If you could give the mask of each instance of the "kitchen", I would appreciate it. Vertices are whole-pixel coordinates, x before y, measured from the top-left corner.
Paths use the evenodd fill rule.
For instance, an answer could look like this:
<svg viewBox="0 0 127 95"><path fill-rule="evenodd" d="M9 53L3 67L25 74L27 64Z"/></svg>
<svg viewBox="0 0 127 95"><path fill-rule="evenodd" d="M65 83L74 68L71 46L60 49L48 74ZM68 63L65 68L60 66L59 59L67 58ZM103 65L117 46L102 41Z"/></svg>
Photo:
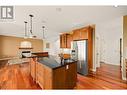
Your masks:
<svg viewBox="0 0 127 95"><path fill-rule="evenodd" d="M92 67L92 46L92 40L93 28L90 26L74 30L74 32L66 33L60 35L60 48L66 49L66 48L71 50L71 54L66 54L62 52L56 57L51 56L47 53L49 52L36 53L32 53L33 58L31 58L30 65L31 77L32 75L33 80L37 82L42 88L47 89L71 89L75 87L76 87L77 77L77 73L84 75L88 75ZM60 68L61 70L55 71L52 69L56 69L54 68ZM50 71L48 73L48 70L43 68L46 68L49 67ZM59 66L60 64L61 68ZM66 75L65 73L66 71ZM57 73L54 73L55 72ZM48 75L50 76L47 76ZM65 77L62 77L63 76ZM58 77L60 78L57 78ZM51 79L48 79L49 78Z"/></svg>
<svg viewBox="0 0 127 95"><path fill-rule="evenodd" d="M0 66L1 64L0 71L3 73L0 73L0 89L113 89L126 88L126 85L123 79L125 79L125 73L123 78L121 80L121 75L119 67L119 39L122 34L122 20L123 14L121 14L121 10L127 7L123 7L115 8L111 6L109 7L88 7L84 6L80 7L68 7L64 6L59 7L47 6L15 6L15 12L16 18L8 23L0 23L0 29L2 30L0 33ZM115 14L112 21L108 13ZM112 31L115 27L115 37L113 38L114 31ZM95 17L95 13L100 14ZM102 19L103 15L106 19ZM52 13L56 13L53 16ZM122 17L118 17L119 14ZM107 33L108 30L111 33ZM89 9L92 11L87 11ZM103 14L106 13L106 15Z"/></svg>

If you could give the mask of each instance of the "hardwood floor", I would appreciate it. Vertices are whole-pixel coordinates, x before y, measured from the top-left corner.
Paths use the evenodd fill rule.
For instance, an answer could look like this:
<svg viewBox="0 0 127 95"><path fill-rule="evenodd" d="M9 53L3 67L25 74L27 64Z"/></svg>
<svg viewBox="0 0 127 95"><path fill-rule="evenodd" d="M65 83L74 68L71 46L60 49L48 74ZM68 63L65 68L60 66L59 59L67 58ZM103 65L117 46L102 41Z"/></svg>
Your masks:
<svg viewBox="0 0 127 95"><path fill-rule="evenodd" d="M32 79L29 73L29 71L28 64L25 63L21 65L15 65L5 66L4 68L0 69L0 89L41 89Z"/></svg>
<svg viewBox="0 0 127 95"><path fill-rule="evenodd" d="M98 68L96 73L92 73L87 76L83 77L85 76L78 75L78 78L77 89L127 89L127 82L122 80L121 81L121 76L120 67L118 66L111 65L102 63L100 68Z"/></svg>
<svg viewBox="0 0 127 95"><path fill-rule="evenodd" d="M73 89L87 89L85 90L92 89L127 89L127 82L121 80L120 68L117 66L110 65L106 64L101 64L101 67L97 69L97 71L96 73L92 73L87 76L83 76L78 74L78 79L77 86ZM32 78L29 73L29 65L26 63L21 65L16 65L6 66L0 69L0 89L31 89L41 89L37 83L33 82Z"/></svg>

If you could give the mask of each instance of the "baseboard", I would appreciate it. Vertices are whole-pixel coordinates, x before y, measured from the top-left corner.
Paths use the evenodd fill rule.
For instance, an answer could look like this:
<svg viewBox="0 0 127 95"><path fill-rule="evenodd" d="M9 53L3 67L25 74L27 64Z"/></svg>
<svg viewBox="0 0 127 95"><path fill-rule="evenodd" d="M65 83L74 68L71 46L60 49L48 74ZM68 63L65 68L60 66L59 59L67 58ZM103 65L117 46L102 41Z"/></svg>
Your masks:
<svg viewBox="0 0 127 95"><path fill-rule="evenodd" d="M110 62L108 62L100 61L100 63L108 64L111 65L120 66L120 64L116 63L118 64L114 64Z"/></svg>
<svg viewBox="0 0 127 95"><path fill-rule="evenodd" d="M90 71L95 72L96 72L96 69L92 69L91 67Z"/></svg>

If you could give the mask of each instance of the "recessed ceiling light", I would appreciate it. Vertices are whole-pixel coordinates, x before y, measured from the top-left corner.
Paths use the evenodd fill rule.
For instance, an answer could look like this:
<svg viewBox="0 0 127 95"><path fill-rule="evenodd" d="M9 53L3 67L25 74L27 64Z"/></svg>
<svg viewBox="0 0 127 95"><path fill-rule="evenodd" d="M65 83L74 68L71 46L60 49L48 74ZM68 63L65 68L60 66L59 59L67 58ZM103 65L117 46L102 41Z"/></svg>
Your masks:
<svg viewBox="0 0 127 95"><path fill-rule="evenodd" d="M56 8L56 11L61 12L62 10L62 8Z"/></svg>
<svg viewBox="0 0 127 95"><path fill-rule="evenodd" d="M115 5L113 6L117 8L118 6L119 5Z"/></svg>

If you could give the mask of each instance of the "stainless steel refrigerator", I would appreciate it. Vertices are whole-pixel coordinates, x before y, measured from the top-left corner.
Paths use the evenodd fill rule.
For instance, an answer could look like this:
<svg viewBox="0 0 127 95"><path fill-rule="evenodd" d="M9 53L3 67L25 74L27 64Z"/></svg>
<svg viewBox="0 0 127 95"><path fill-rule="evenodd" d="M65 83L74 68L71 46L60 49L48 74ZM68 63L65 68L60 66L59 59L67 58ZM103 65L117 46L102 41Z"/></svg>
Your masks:
<svg viewBox="0 0 127 95"><path fill-rule="evenodd" d="M87 61L88 57L87 59L88 55L87 57L88 53L87 55L88 45L87 46L88 42L87 40L82 40L80 41L74 41L71 43L71 47L72 51L71 50L72 55L71 53L72 57L71 55L72 59L79 61L77 63L77 69L78 73L82 74L83 75L87 75L88 73L88 59Z"/></svg>

